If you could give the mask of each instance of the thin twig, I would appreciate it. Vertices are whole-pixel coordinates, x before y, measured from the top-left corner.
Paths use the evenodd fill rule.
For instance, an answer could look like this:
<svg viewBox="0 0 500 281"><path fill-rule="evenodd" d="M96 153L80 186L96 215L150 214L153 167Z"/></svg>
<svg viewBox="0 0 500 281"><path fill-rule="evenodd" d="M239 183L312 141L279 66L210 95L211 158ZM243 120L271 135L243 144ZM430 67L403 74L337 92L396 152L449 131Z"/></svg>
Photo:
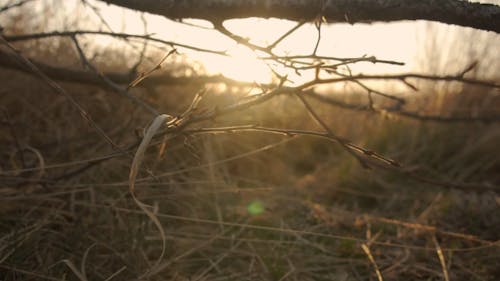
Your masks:
<svg viewBox="0 0 500 281"><path fill-rule="evenodd" d="M53 37L73 37L77 35L101 35L108 36L125 39L134 38L139 39L143 39L167 45L172 46L189 49L196 51L210 53L224 56L228 56L225 51L219 51L201 48L171 41L164 40L152 37L151 35L144 35L124 33L102 31L80 30L75 31L55 31L42 33L38 33L19 35L4 35L6 41L11 42L16 42L29 40L46 38Z"/></svg>
<svg viewBox="0 0 500 281"><path fill-rule="evenodd" d="M305 21L300 21L302 22L298 22L297 25L296 25L281 36L272 43L266 47L270 50L270 51L275 48L278 44L294 32L301 27L307 22Z"/></svg>
<svg viewBox="0 0 500 281"><path fill-rule="evenodd" d="M316 79L305 83L295 88L298 89L305 89L322 84L328 84L340 82L359 80L398 80L408 85L407 79L411 78L415 79L419 79L433 81L460 82L475 85L493 88L500 88L500 84L492 81L488 81L473 79L465 78L455 75L431 75L416 73L406 73L402 74L394 74L366 75L362 74L343 77L338 78ZM410 87L416 89L413 85Z"/></svg>
<svg viewBox="0 0 500 281"><path fill-rule="evenodd" d="M80 45L76 36L72 36L71 38L76 48L80 58L83 64L85 65L94 72L96 76L103 80L106 84L118 93L128 98L138 105L142 107L156 117L159 113L155 109L143 101L139 99L130 93L129 93L127 89L124 89L102 74L94 65L90 63Z"/></svg>
<svg viewBox="0 0 500 281"><path fill-rule="evenodd" d="M500 122L500 115L487 116L469 117L430 115L424 115L417 112L401 110L397 107L371 108L368 106L357 104L352 104L336 99L331 96L316 93L312 90L307 90L302 92L302 94L313 98L323 103L338 107L344 109L356 111L364 111L368 112L370 111L385 116L403 117L420 121L426 121L442 123L473 122L489 123Z"/></svg>
<svg viewBox="0 0 500 281"><path fill-rule="evenodd" d="M160 69L161 69L162 65L163 62L171 55L176 52L176 49L173 49L164 56L153 68L143 73L140 73L137 78L133 81L127 86L127 90L133 87L136 87L141 81L150 76L151 76L151 74Z"/></svg>

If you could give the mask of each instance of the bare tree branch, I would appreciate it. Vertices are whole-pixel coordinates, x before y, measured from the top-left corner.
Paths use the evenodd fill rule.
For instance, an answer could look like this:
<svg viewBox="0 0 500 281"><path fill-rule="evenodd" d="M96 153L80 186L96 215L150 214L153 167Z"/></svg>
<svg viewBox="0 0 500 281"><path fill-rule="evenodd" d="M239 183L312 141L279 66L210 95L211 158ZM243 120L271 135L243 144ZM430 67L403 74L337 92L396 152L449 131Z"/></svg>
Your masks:
<svg viewBox="0 0 500 281"><path fill-rule="evenodd" d="M224 83L239 86L251 86L255 83L242 82L227 78L221 75L207 76L183 77L178 77L162 74L149 77L141 82L140 86L179 85L201 85L211 83ZM32 60L29 60L39 69L48 76L55 80L95 85L107 88L108 86L104 81L91 72L61 67L53 66ZM0 50L0 67L18 70L29 74L33 74L31 70L23 64L18 63L14 56ZM128 72L124 73L114 72L109 72L102 75L106 77L117 84L128 84L137 77L133 74Z"/></svg>
<svg viewBox="0 0 500 281"><path fill-rule="evenodd" d="M203 0L103 0L102 1L132 9L165 16L173 19L192 18L204 19L212 21L221 21L229 19L255 17L268 18L272 17L299 21L315 19L320 15L330 22L364 23L397 21L402 20L427 20L475 28L500 33L500 7L492 4L483 4L452 0L374 0L370 1L362 0L261 0L251 1L229 0Z"/></svg>
<svg viewBox="0 0 500 281"><path fill-rule="evenodd" d="M363 80L398 80L410 87L414 90L416 90L406 79L418 79L434 81L459 82L475 85L494 88L500 88L500 84L490 81L479 80L475 79L465 78L459 75L431 75L416 73L403 73L401 74L394 74L366 75L362 74L356 75L322 79L319 78L305 83L299 86L299 88L304 89L316 86L320 84L327 84L346 81Z"/></svg>
<svg viewBox="0 0 500 281"><path fill-rule="evenodd" d="M364 105L347 103L341 100L326 95L322 95L310 90L301 92L303 95L308 96L317 100L322 103L331 105L336 107L353 111L358 111L373 112L381 115L401 117L423 121L428 121L442 123L456 123L460 122L463 123L476 122L487 123L500 122L500 115L482 116L473 117L465 116L464 117L458 116L425 115L414 111L408 111L397 108L383 107L385 108L373 108L368 105Z"/></svg>
<svg viewBox="0 0 500 281"><path fill-rule="evenodd" d="M201 48L184 44L164 40L152 37L151 35L143 35L123 33L113 32L100 31L84 30L77 30L75 31L57 31L42 33L38 33L18 35L5 35L3 36L5 40L12 43L22 41L55 37L72 37L78 35L101 35L124 39L143 39L167 45L174 47L179 47L192 50L201 52L205 52L224 56L227 55L226 52Z"/></svg>

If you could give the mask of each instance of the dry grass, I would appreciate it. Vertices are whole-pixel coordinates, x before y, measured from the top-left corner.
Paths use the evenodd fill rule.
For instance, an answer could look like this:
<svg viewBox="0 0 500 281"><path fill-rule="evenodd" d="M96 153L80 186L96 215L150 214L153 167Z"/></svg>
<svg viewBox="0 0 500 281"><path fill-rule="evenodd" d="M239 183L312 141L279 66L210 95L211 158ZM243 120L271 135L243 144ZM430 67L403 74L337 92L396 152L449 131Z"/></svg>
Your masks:
<svg viewBox="0 0 500 281"><path fill-rule="evenodd" d="M500 184L500 125L496 123L433 123L339 109L313 100L309 101L322 119L338 134L403 163L406 167L423 169L426 177L447 181L487 185L496 188L496 192L441 187L415 180L402 174L383 169L366 170L338 145L327 140L302 136L289 137L255 132L186 135L170 139L162 155L160 142L139 153L145 157L142 166L133 161L136 150L126 148L143 140L142 132L152 118L120 96L96 87L59 82L123 151L115 150L81 118L80 113L62 97L55 94L39 80L21 73L0 69L0 127L0 280L134 280L140 277L159 280L496 280L500 275L500 220L498 188ZM206 126L227 126L242 123L284 128L319 129L297 98L282 96L262 105L208 122ZM459 92L443 89L433 92L430 84L428 92L439 97L423 96L412 101L413 109L449 116L477 112L498 113L499 93L478 88L463 88ZM135 89L136 93L165 112L175 115L183 113L199 88L186 86L151 89ZM222 95L212 89L207 92L200 107L211 107L232 102L237 97ZM65 54L61 46L58 60L71 64L74 54ZM111 68L117 62L106 61L107 67ZM132 191L129 185L130 178L135 185Z"/></svg>
<svg viewBox="0 0 500 281"><path fill-rule="evenodd" d="M161 253L162 238L155 225L134 202L128 190L128 176L134 150L120 156L84 123L76 111L30 76L3 70L2 77L11 77L3 83L2 153L1 266L3 280L49 279L56 280L132 279L147 272L152 280L345 280L369 279L398 280L442 279L446 271L450 280L493 280L498 274L499 246L491 243L498 240L498 194L441 188L411 180L399 174L380 170L365 170L338 146L324 140L302 137L287 138L256 133L197 135L168 141L165 155L160 159L154 146L148 150L136 184L137 199L149 205L165 231L166 255L153 271L148 271ZM350 112L315 104L332 128L356 141L411 166L426 166L429 175L450 180L488 183L498 187L499 127L495 124L437 124L384 118ZM115 141L123 147L139 140L134 129L144 127L150 119L128 103L102 90L80 85L64 85ZM254 120L276 127L309 127L308 114L299 109L298 100L283 100L216 121L222 125ZM247 208L255 200L264 206L263 213L252 215ZM98 163L67 177L59 178L89 164ZM285 114L276 113L277 105L285 108ZM440 255L436 255L436 244L440 247ZM92 162L107 156L107 161ZM366 255L367 244L371 258Z"/></svg>

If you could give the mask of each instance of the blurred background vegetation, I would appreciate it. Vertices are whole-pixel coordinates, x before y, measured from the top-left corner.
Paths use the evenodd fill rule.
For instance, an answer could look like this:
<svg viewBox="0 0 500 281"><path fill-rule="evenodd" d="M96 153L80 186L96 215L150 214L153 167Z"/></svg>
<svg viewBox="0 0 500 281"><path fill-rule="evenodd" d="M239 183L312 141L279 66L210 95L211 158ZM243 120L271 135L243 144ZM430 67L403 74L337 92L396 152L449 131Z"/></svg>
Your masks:
<svg viewBox="0 0 500 281"><path fill-rule="evenodd" d="M401 163L408 169L423 171L424 181L390 169L366 169L339 145L325 139L302 136L272 135L260 132L232 132L216 134L183 134L167 142L164 155L159 142L148 150L136 189L138 199L152 205L166 233L167 253L160 266L148 273L149 280L377 280L377 270L385 280L497 280L500 276L500 199L498 192L500 181L500 127L498 122L480 120L500 115L500 90L458 83L417 81L418 92L403 91L390 83L376 86L397 92L408 100L404 109L429 116L460 117L464 121L421 120L389 113L340 108L313 98L307 99L322 119L339 135ZM114 151L89 125L64 96L56 95L45 83L33 76L0 66L0 280L132 280L148 271L161 252L161 238L153 222L136 206L129 193L128 178L134 150L127 147L139 140L151 117L146 111L106 88L80 83L58 82L123 151ZM468 77L499 82L500 38L497 34L439 24L418 22L408 30L417 36L414 58L409 64L412 69L431 74L455 73L474 62L478 62ZM47 31L103 28L93 9L94 1L35 1L0 13L3 35L17 35ZM199 126L212 127L252 124L268 127L308 130L320 129L294 96L280 96L260 105L205 122ZM103 72L121 72L136 65L143 43L113 39L104 45L94 36L83 36L82 42L96 67ZM63 37L13 43L24 56L55 66L80 69L82 64L71 40ZM202 85L189 84L134 87L133 93L162 112L177 116L184 111ZM249 87L212 84L207 86L200 108L217 108L244 98ZM214 75L187 51L168 58L159 75ZM366 103L366 94L357 88L345 85L339 89L326 89L328 96L344 103L356 105ZM138 68L142 72L155 66L168 48L150 47ZM366 53L371 54L370 45L365 45ZM0 7L12 2L3 0Z"/></svg>

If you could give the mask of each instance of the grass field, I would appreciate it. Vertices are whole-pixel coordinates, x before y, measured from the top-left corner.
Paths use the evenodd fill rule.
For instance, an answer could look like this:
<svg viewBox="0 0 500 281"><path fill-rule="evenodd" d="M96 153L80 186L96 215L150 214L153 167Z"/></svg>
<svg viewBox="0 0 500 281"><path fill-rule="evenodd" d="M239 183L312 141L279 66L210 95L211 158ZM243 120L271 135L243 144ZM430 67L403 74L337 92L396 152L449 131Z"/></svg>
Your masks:
<svg viewBox="0 0 500 281"><path fill-rule="evenodd" d="M161 280L498 280L500 276L500 196L500 123L496 122L467 121L463 122L425 121L383 112L342 109L311 98L306 99L335 133L402 164L405 172L379 164L367 170L338 144L327 139L297 134L271 134L260 131L236 130L214 133L181 134L163 143L158 137L147 151L135 188L137 199L151 206L156 221L139 208L129 190L129 175L135 150L131 145L140 142L144 129L151 121L151 116L121 96L100 87L74 83L58 82L86 111L119 148L114 148L99 135L64 96L58 95L36 77L0 67L0 280ZM419 85L424 91L409 99L407 108L419 113L449 117L499 116L500 91L479 87L450 87L428 83ZM195 128L247 125L304 130L321 130L295 96L279 96L263 104L197 124ZM175 115L183 113L199 89L196 85L133 89L134 93L163 112ZM241 98L242 88L227 96L217 86L210 86L200 105L203 110L220 107ZM42 60L59 53L57 60L71 66L78 64L77 58L64 53L68 46L61 46L55 51L32 45L16 45ZM337 97L348 104L365 100L365 95L355 93ZM118 54L116 60L106 61L102 67L112 70L121 66ZM163 243L167 249L160 261Z"/></svg>

